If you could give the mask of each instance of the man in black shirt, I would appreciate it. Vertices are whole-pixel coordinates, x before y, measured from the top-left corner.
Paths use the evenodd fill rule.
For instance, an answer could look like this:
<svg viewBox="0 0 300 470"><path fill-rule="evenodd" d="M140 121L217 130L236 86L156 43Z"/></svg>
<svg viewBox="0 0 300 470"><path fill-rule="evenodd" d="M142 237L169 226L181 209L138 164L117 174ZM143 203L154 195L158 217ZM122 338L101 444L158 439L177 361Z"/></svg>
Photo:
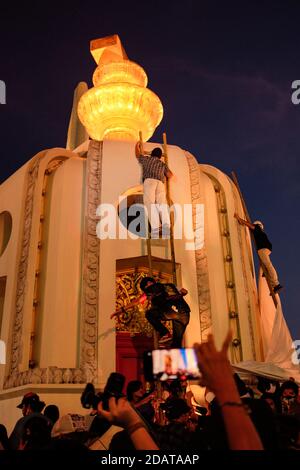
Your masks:
<svg viewBox="0 0 300 470"><path fill-rule="evenodd" d="M51 424L49 419L41 413L44 407L45 407L45 403L41 401L38 395L32 392L27 392L24 396L21 402L17 407L22 410L23 417L18 420L9 438L9 443L10 449L14 450L18 450L22 440L24 431L27 425L31 419L35 420L36 419L43 425L48 428L49 433L49 437L51 430Z"/></svg>
<svg viewBox="0 0 300 470"><path fill-rule="evenodd" d="M146 277L141 280L140 287L144 293L125 307L130 308L140 303L142 303L147 299L151 301L151 306L146 313L146 317L149 322L158 333L160 337L159 342L161 346L171 341L171 348L181 348L183 336L186 328L189 322L190 314L190 310L189 306L183 298L188 292L187 290L182 288L179 292L174 284L170 283L163 283L157 282L151 277ZM173 337L169 332L165 325L161 322L165 320L171 320L173 328ZM111 315L111 319L125 311L124 307Z"/></svg>
<svg viewBox="0 0 300 470"><path fill-rule="evenodd" d="M268 274L270 281L271 286L275 294L282 288L279 282L277 273L270 259L270 255L272 251L272 245L265 232L263 224L259 221L255 221L253 224L239 217L238 214L234 214L235 217L241 225L245 225L252 231L258 255Z"/></svg>

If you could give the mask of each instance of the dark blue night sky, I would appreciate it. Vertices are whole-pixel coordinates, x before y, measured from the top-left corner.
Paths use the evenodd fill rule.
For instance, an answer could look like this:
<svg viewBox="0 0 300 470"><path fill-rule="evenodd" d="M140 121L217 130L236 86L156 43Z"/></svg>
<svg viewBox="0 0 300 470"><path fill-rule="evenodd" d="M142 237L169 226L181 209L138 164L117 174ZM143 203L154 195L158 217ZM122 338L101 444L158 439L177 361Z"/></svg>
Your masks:
<svg viewBox="0 0 300 470"><path fill-rule="evenodd" d="M300 255L298 249L300 226L299 210L300 196L300 105L294 105L291 100L293 80L300 80L300 3L296 1L183 1L86 1L65 2L23 2L15 6L1 4L0 19L0 79L7 83L7 105L0 105L1 164L0 181L4 180L37 152L46 148L65 146L67 129L74 89L79 81L87 81L90 87L95 64L89 52L89 40L118 33L129 57L143 66L148 75L149 87L161 98L164 108L164 119L151 140L161 141L162 132L167 132L168 142L188 150L196 156L199 162L211 164L229 174L232 170L236 171L252 218L264 220L266 232L273 243L272 258L285 288L281 296L286 318L294 339L300 339L300 316L298 312L299 273Z"/></svg>

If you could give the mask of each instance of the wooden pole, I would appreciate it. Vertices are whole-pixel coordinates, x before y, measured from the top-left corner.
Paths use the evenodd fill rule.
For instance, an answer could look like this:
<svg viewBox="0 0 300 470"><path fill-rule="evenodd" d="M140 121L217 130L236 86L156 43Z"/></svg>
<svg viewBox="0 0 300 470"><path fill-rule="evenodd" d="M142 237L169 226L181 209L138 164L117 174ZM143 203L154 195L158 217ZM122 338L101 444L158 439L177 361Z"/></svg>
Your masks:
<svg viewBox="0 0 300 470"><path fill-rule="evenodd" d="M171 252L172 270L173 283L177 286L177 281L176 262L175 258L174 235L174 213L170 211L170 248ZM166 165L168 166L168 159L167 142L166 133L163 133L163 145L165 160ZM170 186L169 178L166 178L166 195L167 201L169 208L171 207Z"/></svg>
<svg viewBox="0 0 300 470"><path fill-rule="evenodd" d="M144 155L144 150L143 146L142 133L143 132L139 131L139 140L140 144L141 154Z"/></svg>
<svg viewBox="0 0 300 470"><path fill-rule="evenodd" d="M146 241L147 248L148 266L148 274L151 278L153 276L152 259L152 253L151 244L150 231L148 231ZM153 329L153 335L154 349L158 349L159 344L158 340L158 336L157 332ZM140 146L142 154L144 155L143 141L142 137L142 133L143 132L139 131ZM146 228L147 230L149 226L148 220L149 219L145 220Z"/></svg>

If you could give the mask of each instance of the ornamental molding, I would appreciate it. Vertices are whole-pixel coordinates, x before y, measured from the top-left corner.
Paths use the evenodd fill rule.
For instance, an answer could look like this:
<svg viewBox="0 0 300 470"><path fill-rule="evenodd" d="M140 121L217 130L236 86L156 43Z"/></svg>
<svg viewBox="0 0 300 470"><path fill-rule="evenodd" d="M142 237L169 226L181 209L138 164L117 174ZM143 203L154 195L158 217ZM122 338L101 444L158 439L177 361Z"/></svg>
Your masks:
<svg viewBox="0 0 300 470"><path fill-rule="evenodd" d="M96 227L98 220L96 213L97 208L101 202L102 170L103 141L90 140L87 156L86 189L85 213L84 220L83 251L81 305L81 324L80 347L80 366L89 380L86 382L97 382L98 360L98 316L99 294L99 272L100 250L100 240L97 236L96 231Z"/></svg>
<svg viewBox="0 0 300 470"><path fill-rule="evenodd" d="M27 173L27 179L23 218L23 229L21 247L17 275L17 281L15 305L15 315L12 333L11 354L10 375L5 381L11 381L13 376L15 378L14 382L20 382L19 363L21 362L22 352L22 334L24 311L24 305L26 293L26 282L29 256L32 225L34 203L34 199L36 184L38 177L41 160L46 156L47 152L41 152L35 156L33 160L29 165ZM5 388L7 388L6 383L5 384Z"/></svg>
<svg viewBox="0 0 300 470"><path fill-rule="evenodd" d="M20 372L19 365L22 359L23 343L24 339L22 335L27 281L28 264L32 232L33 212L38 178L40 171L40 164L47 156L50 160L44 172L48 174L57 169L62 161L78 155L64 149L54 149L38 153L32 160L28 167L24 201L23 222L16 286L15 313L12 330L11 341L11 353L9 373L4 382L3 388L8 389L29 384L63 384L72 383L76 384L94 381L96 377L97 363L97 339L98 295L99 241L96 235L96 209L100 202L101 186L102 142L91 141L87 157L87 163L85 217L85 223L83 244L82 313L82 317L80 333L81 345L79 368L61 368L54 366L43 368L36 367Z"/></svg>
<svg viewBox="0 0 300 470"><path fill-rule="evenodd" d="M250 341L253 359L256 361L257 357L255 345L254 328L252 314L250 295L248 284L247 271L246 266L247 260L246 256L248 256L248 261L250 268L252 276L252 284L254 284L255 275L254 268L252 263L251 250L251 245L245 240L247 246L246 249L246 253L243 247L242 232L242 228L240 224L237 224L238 243L240 250L240 262L242 269L244 289L244 297L246 302L247 308L248 331L249 331L251 341ZM235 209L235 212L238 213L240 203L238 193L234 183L231 181L229 181L233 197ZM258 304L258 300L259 299L255 298L256 302L256 308L259 309ZM252 290L255 292L255 289Z"/></svg>
<svg viewBox="0 0 300 470"><path fill-rule="evenodd" d="M208 264L205 244L203 248L195 250L196 271L197 277L197 285L198 295L199 311L201 338L202 343L207 339L207 335L212 332L212 322L211 309L210 292L208 270ZM200 227L197 227L196 210L196 204L203 204L203 197L201 193L200 177L199 173L200 171L198 161L189 153L185 151L185 154L189 169L193 220L193 227L195 234Z"/></svg>

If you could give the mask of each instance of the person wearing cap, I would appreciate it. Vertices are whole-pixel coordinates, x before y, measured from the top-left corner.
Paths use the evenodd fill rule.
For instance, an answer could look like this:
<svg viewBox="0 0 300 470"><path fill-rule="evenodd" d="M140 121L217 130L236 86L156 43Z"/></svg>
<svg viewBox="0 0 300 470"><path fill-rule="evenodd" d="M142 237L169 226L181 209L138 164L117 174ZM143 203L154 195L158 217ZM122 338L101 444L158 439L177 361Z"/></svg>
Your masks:
<svg viewBox="0 0 300 470"><path fill-rule="evenodd" d="M41 401L38 395L32 392L27 392L23 397L21 402L16 407L22 410L23 417L18 420L9 438L9 444L11 449L16 450L18 449L20 444L23 433L24 428L28 421L32 418L36 417L46 421L50 427L50 422L46 416L41 413L46 404L42 401Z"/></svg>
<svg viewBox="0 0 300 470"><path fill-rule="evenodd" d="M239 224L246 226L252 231L258 255L268 274L270 281L271 287L276 294L283 286L279 282L277 273L270 259L270 255L272 251L272 244L264 231L264 226L262 222L257 220L253 223L248 222L248 221L241 218L235 212L234 216L237 220Z"/></svg>
<svg viewBox="0 0 300 470"><path fill-rule="evenodd" d="M140 287L143 292L143 294L130 303L126 305L126 309L144 303L147 299L151 302L151 306L147 311L145 316L148 321L160 336L159 343L162 346L167 343L171 343L171 348L181 348L184 333L190 318L190 307L183 298L189 292L183 288L179 291L175 285L171 283L163 283L157 282L153 277L144 277L140 283ZM172 320L173 332L172 336L169 331L161 321ZM126 312L125 308L123 307L111 315L112 318Z"/></svg>
<svg viewBox="0 0 300 470"><path fill-rule="evenodd" d="M154 148L149 156L143 154L141 142L137 142L135 149L136 156L139 162L142 166L143 189L144 193L143 197L144 205L151 227L151 234L152 238L158 238L160 230L160 218L162 225L162 231L163 235L169 235L170 223L169 210L167 205L166 194L164 185L166 178L171 178L173 174L165 163L161 161L162 151L160 147Z"/></svg>
<svg viewBox="0 0 300 470"><path fill-rule="evenodd" d="M43 409L45 407L45 403L41 401L38 395L32 392L28 392L28 393L24 395L22 400L20 404L16 406L18 407L17 408L21 409L22 411L23 416L26 416L34 412L40 413Z"/></svg>

